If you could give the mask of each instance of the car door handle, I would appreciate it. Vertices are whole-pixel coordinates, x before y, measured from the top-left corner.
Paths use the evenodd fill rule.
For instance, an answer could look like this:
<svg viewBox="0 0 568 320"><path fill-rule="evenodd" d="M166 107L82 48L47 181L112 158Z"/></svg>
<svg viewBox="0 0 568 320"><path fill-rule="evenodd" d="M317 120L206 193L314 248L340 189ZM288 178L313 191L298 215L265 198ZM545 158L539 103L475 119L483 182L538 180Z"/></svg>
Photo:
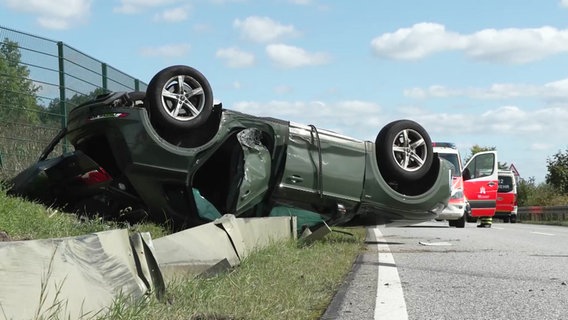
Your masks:
<svg viewBox="0 0 568 320"><path fill-rule="evenodd" d="M303 182L303 178L299 177L301 176L296 175L292 175L287 178L288 181L292 183L299 183Z"/></svg>
<svg viewBox="0 0 568 320"><path fill-rule="evenodd" d="M252 194L250 192L250 190L246 190L241 196L240 199L242 200L247 198L248 196L248 195Z"/></svg>
<svg viewBox="0 0 568 320"><path fill-rule="evenodd" d="M488 187L489 186L493 187L495 184L496 183L492 181L488 183Z"/></svg>

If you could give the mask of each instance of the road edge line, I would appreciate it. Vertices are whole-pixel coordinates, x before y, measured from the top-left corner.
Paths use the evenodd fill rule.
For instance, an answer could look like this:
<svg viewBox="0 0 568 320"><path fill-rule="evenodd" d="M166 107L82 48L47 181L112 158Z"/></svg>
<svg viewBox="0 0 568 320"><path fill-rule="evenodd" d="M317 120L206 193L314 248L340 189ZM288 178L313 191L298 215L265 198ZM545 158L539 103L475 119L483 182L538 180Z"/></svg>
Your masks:
<svg viewBox="0 0 568 320"><path fill-rule="evenodd" d="M408 315L402 286L394 258L390 251L389 247L378 227L373 229L377 243L378 259L378 278L374 317L375 320L382 319L391 319L408 320Z"/></svg>

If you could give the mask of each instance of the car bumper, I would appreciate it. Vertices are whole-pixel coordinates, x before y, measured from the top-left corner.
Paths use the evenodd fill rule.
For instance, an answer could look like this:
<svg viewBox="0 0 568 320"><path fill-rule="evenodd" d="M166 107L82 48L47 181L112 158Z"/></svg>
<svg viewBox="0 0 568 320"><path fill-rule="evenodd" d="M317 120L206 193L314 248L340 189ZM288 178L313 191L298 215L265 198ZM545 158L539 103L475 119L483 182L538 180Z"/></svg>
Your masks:
<svg viewBox="0 0 568 320"><path fill-rule="evenodd" d="M449 203L447 207L438 215L436 219L443 220L456 220L462 218L465 211L465 203Z"/></svg>

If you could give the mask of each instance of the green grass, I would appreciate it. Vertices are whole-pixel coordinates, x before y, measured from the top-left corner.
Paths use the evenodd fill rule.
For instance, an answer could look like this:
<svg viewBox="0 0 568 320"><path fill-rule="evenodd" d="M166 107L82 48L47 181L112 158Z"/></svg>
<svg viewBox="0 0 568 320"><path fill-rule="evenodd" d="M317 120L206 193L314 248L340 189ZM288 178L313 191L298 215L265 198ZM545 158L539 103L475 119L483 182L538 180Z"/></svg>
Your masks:
<svg viewBox="0 0 568 320"><path fill-rule="evenodd" d="M104 310L102 319L194 319L319 319L350 269L357 256L364 248L365 229L361 228L343 230L353 233L353 236L340 233L332 233L310 245L303 246L297 241L279 242L252 254L234 269L211 278L180 278L168 283L166 291L166 301L157 301L153 295L148 299L127 303L128 299L119 298L108 310ZM121 224L108 222L96 219L82 222L74 215L62 212L6 195L0 187L0 231L6 232L12 240L18 240L66 237L125 227ZM132 231L149 231L154 239L168 234L167 228L152 224L141 224L128 228Z"/></svg>
<svg viewBox="0 0 568 320"><path fill-rule="evenodd" d="M294 241L276 243L265 249L257 252L246 259L234 270L211 278L191 278L174 280L167 285L167 302L160 302L154 299L146 304L137 304L130 308L122 309L118 312L112 308L108 316L113 319L319 319L322 315L350 269L356 257L363 247L364 229L352 229L354 236L337 233L333 233L309 246L303 247Z"/></svg>
<svg viewBox="0 0 568 320"><path fill-rule="evenodd" d="M51 238L68 237L121 228L128 228L132 231L150 232L153 238L157 238L169 233L164 227L149 223L138 224L133 226L129 226L119 223L104 221L97 219L93 219L85 221L80 220L76 215L62 212L56 209L50 208L24 200L20 198L7 196L4 190L0 189L0 230L6 233L11 240L42 239Z"/></svg>

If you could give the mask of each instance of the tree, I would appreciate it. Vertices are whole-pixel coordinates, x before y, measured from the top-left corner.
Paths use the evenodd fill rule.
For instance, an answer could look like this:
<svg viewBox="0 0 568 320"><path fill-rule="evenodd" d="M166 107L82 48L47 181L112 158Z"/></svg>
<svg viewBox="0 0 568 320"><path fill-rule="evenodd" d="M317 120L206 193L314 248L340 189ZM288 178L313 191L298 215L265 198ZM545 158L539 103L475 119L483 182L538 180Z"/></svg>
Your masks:
<svg viewBox="0 0 568 320"><path fill-rule="evenodd" d="M477 153L487 151L496 151L496 147L495 146L489 147L483 147L476 144L477 145L473 145L470 149L470 154L465 158L464 163L466 163ZM498 162L498 168L501 170L509 170L509 165L505 162Z"/></svg>
<svg viewBox="0 0 568 320"><path fill-rule="evenodd" d="M568 194L568 149L563 153L560 151L547 160L547 168L548 172L546 176L546 182L555 188L559 193L564 194Z"/></svg>
<svg viewBox="0 0 568 320"><path fill-rule="evenodd" d="M0 45L0 121L16 123L38 123L41 109L37 104L37 93L40 88L30 78L30 72L27 66L21 64L21 53L18 43L5 38Z"/></svg>

